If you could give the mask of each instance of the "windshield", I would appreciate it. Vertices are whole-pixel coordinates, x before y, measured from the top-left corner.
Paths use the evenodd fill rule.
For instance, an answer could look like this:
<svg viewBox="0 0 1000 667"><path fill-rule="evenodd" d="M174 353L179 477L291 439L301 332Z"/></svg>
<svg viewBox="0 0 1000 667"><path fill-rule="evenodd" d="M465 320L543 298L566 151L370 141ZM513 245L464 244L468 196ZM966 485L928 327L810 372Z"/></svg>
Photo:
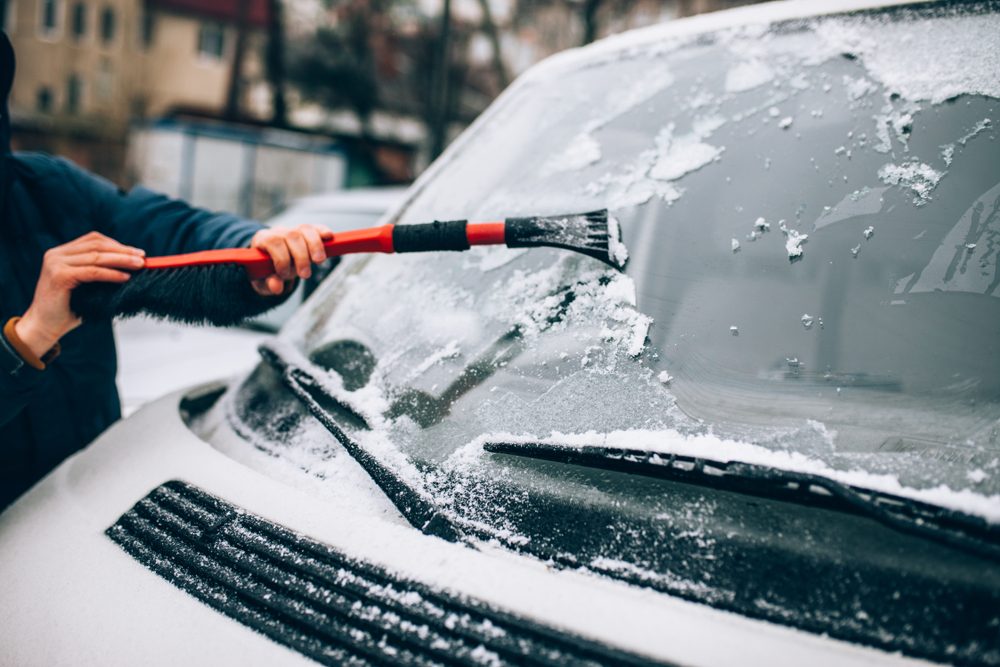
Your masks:
<svg viewBox="0 0 1000 667"><path fill-rule="evenodd" d="M631 256L626 276L618 275L590 259L555 251L491 249L463 254L369 258L329 283L285 333L285 338L315 363L349 342L372 360L363 384L375 421L394 444L418 460L441 462L484 433L549 434L641 430L713 436L811 456L836 470L890 474L906 486L1000 492L1000 152L997 145L997 18L970 8L849 17L741 30L627 49L600 59L580 59L520 86L402 211L398 223L457 218L481 219L608 207L620 223Z"/></svg>
<svg viewBox="0 0 1000 667"><path fill-rule="evenodd" d="M619 223L631 258L624 274L588 257L548 248L347 258L286 326L262 365L219 407L235 431L280 464L298 467L329 486L349 486L352 456L414 526L432 535L491 541L558 567L580 568L748 615L935 660L995 663L1000 652L1000 572L988 558L918 536L925 522L1000 544L1000 154L996 139L1000 98L1000 21L991 4L889 10L733 30L680 39L622 38L619 45L567 55L516 85L417 186L395 223L556 214L607 208ZM580 455L553 454L552 447L583 447Z"/></svg>

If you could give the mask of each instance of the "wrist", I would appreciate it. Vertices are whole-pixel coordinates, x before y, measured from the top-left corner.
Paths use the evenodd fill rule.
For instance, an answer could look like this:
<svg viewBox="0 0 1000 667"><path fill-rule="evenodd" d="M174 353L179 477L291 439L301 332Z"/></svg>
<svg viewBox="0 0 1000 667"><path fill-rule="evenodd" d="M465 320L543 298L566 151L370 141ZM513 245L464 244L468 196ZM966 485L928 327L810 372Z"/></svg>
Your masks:
<svg viewBox="0 0 1000 667"><path fill-rule="evenodd" d="M62 336L46 330L39 326L29 310L26 314L15 322L14 329L18 338L36 357L41 358L57 344Z"/></svg>

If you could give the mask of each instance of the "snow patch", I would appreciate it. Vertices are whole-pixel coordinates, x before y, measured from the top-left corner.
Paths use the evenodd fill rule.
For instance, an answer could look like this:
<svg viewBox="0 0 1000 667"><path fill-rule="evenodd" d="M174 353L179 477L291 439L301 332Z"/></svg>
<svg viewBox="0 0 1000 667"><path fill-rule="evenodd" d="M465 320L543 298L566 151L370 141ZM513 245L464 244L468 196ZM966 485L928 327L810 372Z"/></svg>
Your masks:
<svg viewBox="0 0 1000 667"><path fill-rule="evenodd" d="M695 132L677 137L673 136L675 124L671 123L660 131L656 137L657 158L649 174L653 179L669 181L676 180L719 159L724 149L702 142L702 134Z"/></svg>
<svg viewBox="0 0 1000 667"><path fill-rule="evenodd" d="M785 247L789 260L795 260L803 255L802 243L808 241L809 235L800 233L797 230L788 228L783 221L779 221L779 228L786 237Z"/></svg>
<svg viewBox="0 0 1000 667"><path fill-rule="evenodd" d="M581 169L597 162L601 159L601 147L598 141L588 132L581 132L572 139L565 149L550 158L542 168L543 175L561 172L574 171Z"/></svg>
<svg viewBox="0 0 1000 667"><path fill-rule="evenodd" d="M432 367L447 359L452 359L460 356L461 352L458 340L451 340L443 347L431 354L413 369L410 374L409 381L420 376Z"/></svg>
<svg viewBox="0 0 1000 667"><path fill-rule="evenodd" d="M619 221L613 217L608 217L608 235L609 255L618 267L623 267L627 261L629 256L627 248L622 240Z"/></svg>
<svg viewBox="0 0 1000 667"><path fill-rule="evenodd" d="M834 18L817 22L816 33L822 42L838 51L855 55L871 76L890 92L915 101L925 100L935 104L963 94L1000 97L1000 48L996 48L996 37L1000 32L1000 17L993 12L973 16L939 16L931 20L907 20L891 21L882 16ZM967 63L976 63L976 67L968 67Z"/></svg>
<svg viewBox="0 0 1000 667"><path fill-rule="evenodd" d="M990 128L992 124L991 118L984 118L975 125L968 133L957 140L960 145L965 146L969 141L982 132Z"/></svg>
<svg viewBox="0 0 1000 667"><path fill-rule="evenodd" d="M884 183L910 189L915 195L913 202L915 206L922 206L931 200L931 193L945 173L933 169L930 165L915 160L899 164L887 163L879 169L878 176Z"/></svg>
<svg viewBox="0 0 1000 667"><path fill-rule="evenodd" d="M774 79L775 73L770 67L761 61L755 59L739 63L730 69L727 73L724 86L727 92L742 92L753 89Z"/></svg>

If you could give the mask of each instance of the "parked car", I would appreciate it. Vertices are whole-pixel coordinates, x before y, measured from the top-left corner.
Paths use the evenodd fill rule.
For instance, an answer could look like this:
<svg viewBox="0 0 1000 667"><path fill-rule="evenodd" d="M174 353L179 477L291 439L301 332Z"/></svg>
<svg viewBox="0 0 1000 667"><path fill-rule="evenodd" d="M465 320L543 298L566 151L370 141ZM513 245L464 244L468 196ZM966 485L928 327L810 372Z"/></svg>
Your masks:
<svg viewBox="0 0 1000 667"><path fill-rule="evenodd" d="M244 326L227 329L215 329L137 318L115 322L115 327L119 350L119 372L118 381L125 417L142 405L167 393L203 382L234 375L253 366L257 357L256 348L285 322L337 263L332 260L316 270L282 306L253 320ZM338 232L376 225L384 214L402 200L406 188L396 187L354 189L311 196L298 201L267 222L272 225L296 226L300 224L324 225Z"/></svg>
<svg viewBox="0 0 1000 667"><path fill-rule="evenodd" d="M263 349L261 363L245 378L173 394L147 406L56 470L0 517L0 651L10 664L299 664L680 664L689 665L1000 664L1000 242L1000 76L1000 15L994 2L883 5L779 2L671 22L555 56L519 79L422 177L388 219L396 223L612 209L632 257L623 275L587 257L546 248L346 259Z"/></svg>

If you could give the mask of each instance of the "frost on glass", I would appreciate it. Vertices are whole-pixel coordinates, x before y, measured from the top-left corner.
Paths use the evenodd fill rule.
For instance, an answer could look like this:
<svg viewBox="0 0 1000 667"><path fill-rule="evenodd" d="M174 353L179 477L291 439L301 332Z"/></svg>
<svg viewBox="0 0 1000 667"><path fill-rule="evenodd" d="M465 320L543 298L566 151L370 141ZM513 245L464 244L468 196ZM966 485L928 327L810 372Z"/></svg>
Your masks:
<svg viewBox="0 0 1000 667"><path fill-rule="evenodd" d="M997 17L899 10L892 18L843 17L727 31L575 60L519 85L419 190L396 222L566 213L607 207L622 230L629 266L623 276L588 258L551 250L474 249L466 253L347 260L281 335L289 353L366 422L351 433L439 504L511 545L531 539L514 517L537 491L597 502L587 481L508 462L480 450L487 435L571 442L574 436L616 433L617 442L653 447L666 443L712 456L758 456L776 466L789 465L994 517L1000 500L1000 283L998 103ZM360 384L334 352L351 348L372 361ZM643 568L620 563L610 549L590 564L604 569ZM617 489L605 495L627 502L628 491ZM289 446L312 436L296 432Z"/></svg>

